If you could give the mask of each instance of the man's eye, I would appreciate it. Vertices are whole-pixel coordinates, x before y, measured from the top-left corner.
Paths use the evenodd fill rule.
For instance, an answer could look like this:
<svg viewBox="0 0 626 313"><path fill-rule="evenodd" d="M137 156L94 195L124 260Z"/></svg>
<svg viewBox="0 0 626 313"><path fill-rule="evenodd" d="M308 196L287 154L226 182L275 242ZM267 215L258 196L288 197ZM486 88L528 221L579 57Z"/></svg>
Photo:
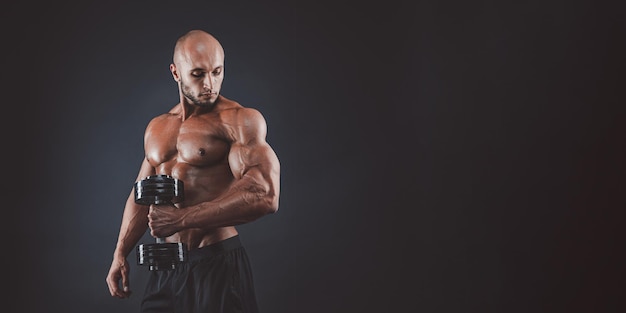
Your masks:
<svg viewBox="0 0 626 313"><path fill-rule="evenodd" d="M216 75L216 76L221 74L221 70L216 70L218 71L214 71L213 74Z"/></svg>
<svg viewBox="0 0 626 313"><path fill-rule="evenodd" d="M192 72L191 75L195 77L202 77L203 75L203 73L199 72Z"/></svg>

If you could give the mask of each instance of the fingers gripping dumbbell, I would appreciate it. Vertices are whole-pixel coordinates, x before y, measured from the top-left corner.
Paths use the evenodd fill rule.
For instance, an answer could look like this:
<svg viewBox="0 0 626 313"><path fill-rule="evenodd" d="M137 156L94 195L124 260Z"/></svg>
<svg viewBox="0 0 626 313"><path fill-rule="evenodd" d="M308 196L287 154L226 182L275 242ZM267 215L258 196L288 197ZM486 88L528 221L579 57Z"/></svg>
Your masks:
<svg viewBox="0 0 626 313"><path fill-rule="evenodd" d="M183 201L184 195L183 182L168 175L151 175L139 181L134 184L135 198L136 203L144 205L175 203ZM164 238L157 238L156 243L148 244L140 244L137 248L137 264L149 266L149 270L170 270L175 269L177 264L185 262L186 256L186 250L183 243L167 243Z"/></svg>

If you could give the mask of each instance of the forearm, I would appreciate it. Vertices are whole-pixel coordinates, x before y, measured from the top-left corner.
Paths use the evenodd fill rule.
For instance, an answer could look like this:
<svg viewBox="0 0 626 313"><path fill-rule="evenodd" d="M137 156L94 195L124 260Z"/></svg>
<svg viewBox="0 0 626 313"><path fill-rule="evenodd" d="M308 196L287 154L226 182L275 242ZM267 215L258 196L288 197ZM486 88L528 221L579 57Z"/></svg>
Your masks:
<svg viewBox="0 0 626 313"><path fill-rule="evenodd" d="M221 196L211 201L202 203L186 208L184 211L185 216L181 221L181 228L202 228L209 229L228 226L233 226L253 221L265 215L275 212L278 208L278 192L275 188L271 188L272 184L261 178L250 175L238 180L230 187L228 191Z"/></svg>
<svg viewBox="0 0 626 313"><path fill-rule="evenodd" d="M130 197L126 205L123 216L117 243L114 254L126 258L131 252L140 239L145 233L147 229L148 217L147 218L148 207L142 206L135 204L133 200Z"/></svg>

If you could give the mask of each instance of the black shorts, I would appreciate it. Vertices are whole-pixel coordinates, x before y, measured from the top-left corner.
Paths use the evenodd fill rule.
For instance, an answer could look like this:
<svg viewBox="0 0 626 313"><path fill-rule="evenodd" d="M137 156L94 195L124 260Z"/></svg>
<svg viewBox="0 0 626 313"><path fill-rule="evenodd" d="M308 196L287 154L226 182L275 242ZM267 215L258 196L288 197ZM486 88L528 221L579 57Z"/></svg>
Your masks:
<svg viewBox="0 0 626 313"><path fill-rule="evenodd" d="M172 313L177 312L184 313L201 312L220 313L233 312L258 313L258 308L253 283L251 268L244 248L241 243L238 235L214 244L190 251L187 256L187 262L179 264L175 270L159 271L151 271L141 305L141 312L146 313L163 312Z"/></svg>

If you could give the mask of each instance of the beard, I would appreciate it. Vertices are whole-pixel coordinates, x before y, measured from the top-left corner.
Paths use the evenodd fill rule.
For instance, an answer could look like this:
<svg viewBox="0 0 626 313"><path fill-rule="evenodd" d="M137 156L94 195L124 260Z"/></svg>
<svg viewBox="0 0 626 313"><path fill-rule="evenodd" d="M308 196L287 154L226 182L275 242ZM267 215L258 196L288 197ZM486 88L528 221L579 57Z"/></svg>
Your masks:
<svg viewBox="0 0 626 313"><path fill-rule="evenodd" d="M216 101L210 98L206 100L200 100L197 96L193 94L191 88L188 86L181 80L181 88L183 95L191 101L194 105L201 107L210 107L214 105Z"/></svg>

